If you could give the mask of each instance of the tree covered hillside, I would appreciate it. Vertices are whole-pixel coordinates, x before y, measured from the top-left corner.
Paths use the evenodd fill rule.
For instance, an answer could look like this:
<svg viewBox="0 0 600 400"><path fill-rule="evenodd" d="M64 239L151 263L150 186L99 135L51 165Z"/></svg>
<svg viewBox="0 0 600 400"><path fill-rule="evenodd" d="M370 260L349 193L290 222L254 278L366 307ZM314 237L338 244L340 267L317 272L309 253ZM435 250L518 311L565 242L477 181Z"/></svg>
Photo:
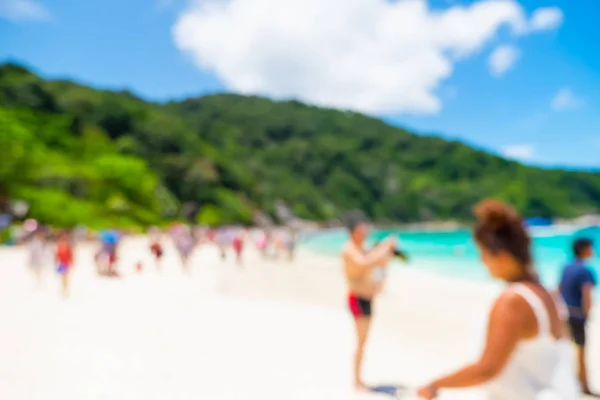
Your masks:
<svg viewBox="0 0 600 400"><path fill-rule="evenodd" d="M197 219L204 223L250 222L255 212L261 210L272 213L278 199L287 202L298 217L310 219L327 219L342 216L348 209L361 208L378 221L408 221L442 219L469 219L471 204L485 196L493 196L511 202L527 215L570 217L597 210L600 204L600 174L533 168L474 149L458 142L420 136L360 114L312 107L296 102L274 102L263 98L221 94L163 104L145 102L127 92L102 91L66 81L45 81L19 65L7 64L0 68L0 189L12 197L31 201L33 215L46 222L62 225L71 225L78 222L101 226L108 222L124 225L144 225L164 221L177 215L186 204L199 208Z"/></svg>

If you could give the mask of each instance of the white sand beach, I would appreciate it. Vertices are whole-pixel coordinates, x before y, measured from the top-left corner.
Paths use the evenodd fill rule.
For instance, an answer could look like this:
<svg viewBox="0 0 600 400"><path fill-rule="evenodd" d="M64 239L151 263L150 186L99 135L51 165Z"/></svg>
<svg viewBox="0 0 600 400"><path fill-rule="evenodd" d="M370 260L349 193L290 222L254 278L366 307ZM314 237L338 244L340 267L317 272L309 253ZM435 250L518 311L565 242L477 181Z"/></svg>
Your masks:
<svg viewBox="0 0 600 400"><path fill-rule="evenodd" d="M193 271L185 275L171 246L167 246L162 273L153 267L146 238L127 238L121 252L122 279L97 278L92 261L92 246L78 247L70 299L60 298L57 278L48 264L43 287L38 289L26 265L26 251L21 248L0 248L0 398L10 400L164 400L202 400L387 399L385 395L355 394L351 386L351 363L354 341L352 321L346 307L346 290L338 260L301 251L294 262L261 260L252 249L248 249L243 267L234 266L232 255L223 263L214 247L201 247L192 258ZM499 286L450 279L420 272L417 263L392 269L385 291L375 306L373 327L367 350L364 370L367 383L418 385L471 359L477 350L476 332ZM600 325L595 317L589 331L592 387L600 391ZM444 391L440 399L477 399L476 391ZM138 274L133 265L141 259L145 269Z"/></svg>

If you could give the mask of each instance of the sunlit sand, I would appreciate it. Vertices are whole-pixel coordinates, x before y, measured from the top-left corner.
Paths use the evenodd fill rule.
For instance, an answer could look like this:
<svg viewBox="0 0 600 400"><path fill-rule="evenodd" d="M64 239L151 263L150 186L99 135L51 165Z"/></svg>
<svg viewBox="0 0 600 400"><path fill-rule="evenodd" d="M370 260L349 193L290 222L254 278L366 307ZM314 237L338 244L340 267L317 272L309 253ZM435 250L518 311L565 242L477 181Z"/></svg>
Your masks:
<svg viewBox="0 0 600 400"><path fill-rule="evenodd" d="M82 246L78 249L70 299L61 299L57 278L49 264L42 289L27 270L25 249L0 248L0 395L5 400L82 400L86 399L139 400L213 399L217 400L274 399L387 399L384 395L353 393L351 386L351 360L354 340L351 320L346 308L346 291L338 260L302 251L293 263L262 260L253 250L247 251L244 267L235 266L232 255L223 263L214 247L203 247L192 257L192 273L185 275L172 248L167 246L162 273L152 263L146 238L127 239L121 251L121 279L97 278L92 262L93 246ZM418 264L394 269L375 309L373 328L367 350L364 373L367 383L417 385L472 358L478 348L475 333L498 287L443 278L419 272ZM600 389L600 339L600 331L596 322L589 333L592 384ZM468 399L480 397L476 391L443 392L442 399ZM133 268L139 259L145 267L140 274Z"/></svg>

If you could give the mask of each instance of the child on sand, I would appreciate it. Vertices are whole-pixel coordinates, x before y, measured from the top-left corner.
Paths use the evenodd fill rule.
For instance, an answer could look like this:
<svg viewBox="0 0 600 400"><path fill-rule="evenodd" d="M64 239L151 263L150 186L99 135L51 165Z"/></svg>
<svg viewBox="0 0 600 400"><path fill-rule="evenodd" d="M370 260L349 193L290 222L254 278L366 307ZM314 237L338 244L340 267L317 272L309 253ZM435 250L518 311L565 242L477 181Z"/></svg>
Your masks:
<svg viewBox="0 0 600 400"><path fill-rule="evenodd" d="M62 294L66 297L69 295L69 276L73 261L73 250L67 234L64 232L60 234L57 245L55 259L56 257L57 271L61 277Z"/></svg>

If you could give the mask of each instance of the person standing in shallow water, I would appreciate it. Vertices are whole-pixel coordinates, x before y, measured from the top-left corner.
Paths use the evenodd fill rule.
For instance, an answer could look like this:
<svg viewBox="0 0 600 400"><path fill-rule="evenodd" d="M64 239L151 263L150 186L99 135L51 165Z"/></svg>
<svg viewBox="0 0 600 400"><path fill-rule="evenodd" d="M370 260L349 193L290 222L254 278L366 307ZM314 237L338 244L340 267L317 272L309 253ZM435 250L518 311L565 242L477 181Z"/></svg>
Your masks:
<svg viewBox="0 0 600 400"><path fill-rule="evenodd" d="M363 356L371 321L372 302L378 291L379 284L375 274L379 268L385 267L393 257L393 252L396 246L396 241L393 237L383 241L371 251L365 251L364 243L369 231L368 225L362 214L354 214L347 217L347 228L351 237L342 249L342 257L345 275L349 290L348 305L354 320L357 341L354 359L354 382L356 390L362 390L366 389L361 377L361 371Z"/></svg>
<svg viewBox="0 0 600 400"><path fill-rule="evenodd" d="M591 269L586 265L586 261L590 259L594 256L593 243L590 239L578 239L573 244L574 261L565 267L563 271L559 290L568 307L569 313L569 324L573 341L577 345L578 356L579 379L584 393L591 394L587 377L586 352L586 327L587 321L591 313L593 300L593 290L597 283L597 279Z"/></svg>
<svg viewBox="0 0 600 400"><path fill-rule="evenodd" d="M493 277L504 281L507 285L495 302L489 316L485 348L479 359L453 373L435 380L418 391L419 398L430 399L436 398L440 389L482 386L487 395L483 398L497 400L532 400L546 398L569 400L578 400L580 389L577 381L572 349L567 339L566 319L559 311L561 305L540 283L534 270L530 246L531 241L520 216L510 207L495 200L487 200L478 204L474 210L478 221L473 234L483 262Z"/></svg>

